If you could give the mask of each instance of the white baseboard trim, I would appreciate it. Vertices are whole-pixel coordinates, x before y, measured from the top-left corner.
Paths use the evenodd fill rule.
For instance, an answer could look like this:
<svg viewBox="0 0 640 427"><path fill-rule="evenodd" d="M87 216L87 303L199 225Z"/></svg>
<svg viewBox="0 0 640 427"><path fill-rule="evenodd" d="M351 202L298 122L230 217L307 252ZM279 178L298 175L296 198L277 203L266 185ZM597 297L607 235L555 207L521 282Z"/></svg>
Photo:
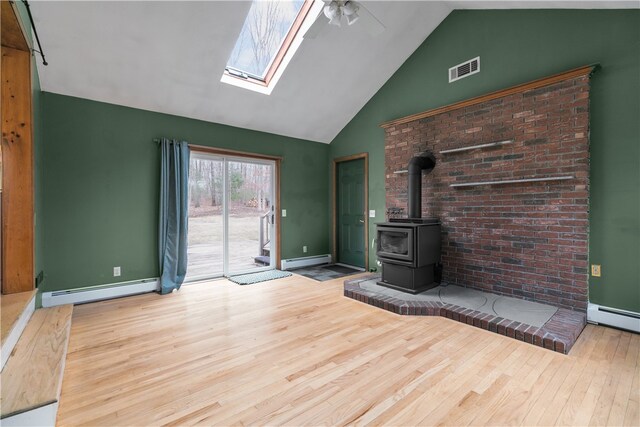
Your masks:
<svg viewBox="0 0 640 427"><path fill-rule="evenodd" d="M287 270L304 267L317 265L324 264L329 264L333 261L331 255L327 254L328 255L324 255L305 257L289 259L283 259L281 262L281 270Z"/></svg>
<svg viewBox="0 0 640 427"><path fill-rule="evenodd" d="M2 427L33 426L42 427L47 426L55 426L58 407L58 401L34 409L4 418L0 420L0 424Z"/></svg>
<svg viewBox="0 0 640 427"><path fill-rule="evenodd" d="M597 305L589 302L587 312L587 321L590 323L607 325L635 332L640 333L640 313L623 310Z"/></svg>
<svg viewBox="0 0 640 427"><path fill-rule="evenodd" d="M3 369L14 348L27 325L31 317L35 310L35 293L33 297L25 307L24 311L21 314L7 337L0 350L1 365L1 369Z"/></svg>
<svg viewBox="0 0 640 427"><path fill-rule="evenodd" d="M158 291L159 289L159 278L140 279L139 280L74 289L48 292L42 292L42 307L50 307L67 304L78 304L116 298L144 293Z"/></svg>

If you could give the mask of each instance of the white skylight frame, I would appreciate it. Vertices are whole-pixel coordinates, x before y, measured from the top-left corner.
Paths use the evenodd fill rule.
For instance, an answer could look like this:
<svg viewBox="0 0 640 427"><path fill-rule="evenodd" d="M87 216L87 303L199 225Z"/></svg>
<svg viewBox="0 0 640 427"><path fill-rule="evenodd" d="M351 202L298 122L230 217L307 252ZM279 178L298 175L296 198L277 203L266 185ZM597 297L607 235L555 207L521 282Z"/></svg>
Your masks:
<svg viewBox="0 0 640 427"><path fill-rule="evenodd" d="M227 84L267 95L271 93L291 60L302 43L305 34L314 22L324 7L324 2L321 0L307 0L312 5L305 14L305 16L295 35L291 41L285 48L286 52L282 58L276 66L275 70L269 79L265 81L250 77L246 78L237 77L230 73L225 69L220 81ZM268 68L273 66L274 57Z"/></svg>

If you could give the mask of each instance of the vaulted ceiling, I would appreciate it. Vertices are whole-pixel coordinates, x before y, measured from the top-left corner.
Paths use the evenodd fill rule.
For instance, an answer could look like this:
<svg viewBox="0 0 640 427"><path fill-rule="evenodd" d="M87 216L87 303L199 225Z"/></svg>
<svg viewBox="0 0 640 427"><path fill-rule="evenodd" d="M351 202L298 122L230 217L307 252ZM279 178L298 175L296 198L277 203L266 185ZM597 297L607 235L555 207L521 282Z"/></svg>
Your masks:
<svg viewBox="0 0 640 427"><path fill-rule="evenodd" d="M473 1L365 1L366 7L385 24L386 30L375 37L366 32L363 25L331 27L313 39L304 39L270 96L222 83L220 79L250 6L251 1L171 2L63 2L51 1L31 3L32 12L49 64L46 68L37 62L42 90L67 95L316 141L329 143L454 8L591 8L632 7L636 1Z"/></svg>

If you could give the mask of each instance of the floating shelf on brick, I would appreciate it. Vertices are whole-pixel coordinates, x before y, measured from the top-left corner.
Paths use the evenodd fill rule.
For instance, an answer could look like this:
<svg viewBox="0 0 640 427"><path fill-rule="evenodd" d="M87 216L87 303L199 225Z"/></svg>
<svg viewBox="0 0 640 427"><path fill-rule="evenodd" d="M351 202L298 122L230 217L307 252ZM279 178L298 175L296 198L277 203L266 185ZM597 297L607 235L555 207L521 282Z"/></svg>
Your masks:
<svg viewBox="0 0 640 427"><path fill-rule="evenodd" d="M513 140L507 140L495 142L476 145L461 148L442 150L441 149L440 154L449 154L462 152L469 151L477 149L484 148L500 146L510 144L514 142Z"/></svg>
<svg viewBox="0 0 640 427"><path fill-rule="evenodd" d="M574 176L556 176L552 177L529 178L521 179L512 179L506 180L488 181L478 182L460 183L450 184L450 187L464 187L479 186L498 185L503 184L526 183L533 182L556 181L567 180L574 179Z"/></svg>

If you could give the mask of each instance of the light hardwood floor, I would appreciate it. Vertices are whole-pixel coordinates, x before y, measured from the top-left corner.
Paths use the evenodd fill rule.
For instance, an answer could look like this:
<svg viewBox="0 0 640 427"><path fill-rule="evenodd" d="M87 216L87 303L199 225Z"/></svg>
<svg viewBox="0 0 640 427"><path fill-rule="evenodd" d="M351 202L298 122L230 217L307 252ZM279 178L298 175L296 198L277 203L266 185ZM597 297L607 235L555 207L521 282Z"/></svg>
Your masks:
<svg viewBox="0 0 640 427"><path fill-rule="evenodd" d="M568 356L559 354L440 317L402 317L343 297L341 280L320 283L297 275L284 279L248 286L219 281L186 286L179 292L166 296L150 294L75 307L58 420L58 425L237 425L241 424L268 425L370 424L379 425L640 425L640 335L589 324Z"/></svg>
<svg viewBox="0 0 640 427"><path fill-rule="evenodd" d="M73 309L73 305L64 305L50 308L36 310L26 327L0 375L0 379L2 386L0 396L0 415L4 417L31 410L56 403L60 394L66 352Z"/></svg>
<svg viewBox="0 0 640 427"><path fill-rule="evenodd" d="M22 292L0 296L0 339L3 345L28 304L33 298L36 293L36 290L26 292Z"/></svg>

